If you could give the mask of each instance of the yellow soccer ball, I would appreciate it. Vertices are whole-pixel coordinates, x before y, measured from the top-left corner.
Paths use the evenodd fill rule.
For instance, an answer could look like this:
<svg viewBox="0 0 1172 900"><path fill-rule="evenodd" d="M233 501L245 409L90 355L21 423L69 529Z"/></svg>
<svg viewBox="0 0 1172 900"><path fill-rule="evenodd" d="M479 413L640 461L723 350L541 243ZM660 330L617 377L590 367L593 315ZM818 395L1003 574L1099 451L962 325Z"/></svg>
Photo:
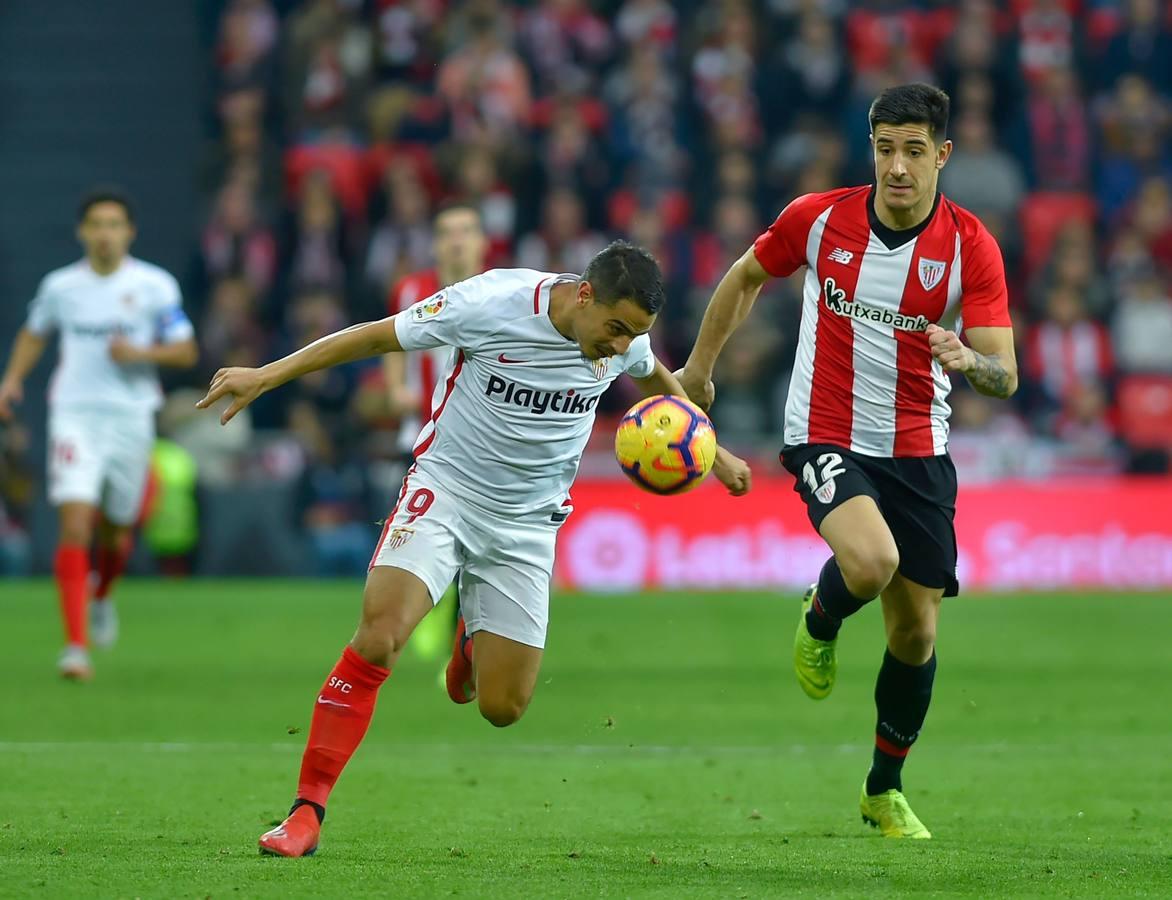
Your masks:
<svg viewBox="0 0 1172 900"><path fill-rule="evenodd" d="M615 453L622 470L639 487L655 494L666 495L683 493L696 487L710 472L716 456L716 436L711 421L701 409L682 397L661 395L644 399L631 408L621 420L616 433Z"/></svg>

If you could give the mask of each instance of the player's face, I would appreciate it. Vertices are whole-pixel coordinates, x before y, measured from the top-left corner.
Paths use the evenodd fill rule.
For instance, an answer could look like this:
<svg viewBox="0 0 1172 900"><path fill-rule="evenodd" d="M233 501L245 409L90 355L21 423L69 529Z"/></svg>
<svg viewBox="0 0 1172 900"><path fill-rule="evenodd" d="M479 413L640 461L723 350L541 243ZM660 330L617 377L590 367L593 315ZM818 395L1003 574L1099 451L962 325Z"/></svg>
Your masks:
<svg viewBox="0 0 1172 900"><path fill-rule="evenodd" d="M587 281L579 285L577 312L574 330L576 339L586 359L597 360L625 353L636 336L649 332L655 321L656 316L643 310L637 303L627 299L622 299L612 304L597 302Z"/></svg>
<svg viewBox="0 0 1172 900"><path fill-rule="evenodd" d="M876 126L872 139L879 200L892 210L911 210L926 203L930 205L935 196L938 174L951 152L952 145L949 140L938 146L934 142L928 125L916 123L899 125L881 123Z"/></svg>
<svg viewBox="0 0 1172 900"><path fill-rule="evenodd" d="M78 228L78 237L84 248L88 257L106 264L118 261L126 254L135 235L135 229L122 205L114 202L102 202L91 205Z"/></svg>
<svg viewBox="0 0 1172 900"><path fill-rule="evenodd" d="M479 214L471 209L455 208L440 214L435 221L433 250L438 270L445 281L453 283L483 272L487 250L487 239L481 227Z"/></svg>

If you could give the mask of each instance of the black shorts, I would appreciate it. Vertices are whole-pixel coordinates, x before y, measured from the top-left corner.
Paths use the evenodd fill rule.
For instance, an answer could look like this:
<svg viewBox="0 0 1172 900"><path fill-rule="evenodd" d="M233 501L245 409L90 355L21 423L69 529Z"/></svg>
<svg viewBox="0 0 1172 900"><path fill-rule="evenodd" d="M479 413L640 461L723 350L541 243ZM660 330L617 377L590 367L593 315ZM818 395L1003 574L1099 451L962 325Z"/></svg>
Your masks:
<svg viewBox="0 0 1172 900"><path fill-rule="evenodd" d="M956 576L957 548L954 525L957 484L956 470L949 456L886 458L865 456L835 445L809 444L785 447L780 456L782 464L796 479L795 489L805 502L810 520L817 530L828 513L850 498L863 494L875 500L896 542L900 554L899 573L925 587L944 588L944 596L956 596L959 587Z"/></svg>

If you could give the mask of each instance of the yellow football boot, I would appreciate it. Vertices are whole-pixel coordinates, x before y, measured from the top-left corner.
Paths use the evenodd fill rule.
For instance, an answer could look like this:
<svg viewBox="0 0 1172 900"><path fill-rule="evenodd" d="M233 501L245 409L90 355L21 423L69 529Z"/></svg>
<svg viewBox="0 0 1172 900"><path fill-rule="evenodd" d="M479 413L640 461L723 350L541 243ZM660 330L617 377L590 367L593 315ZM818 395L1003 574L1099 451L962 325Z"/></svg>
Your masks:
<svg viewBox="0 0 1172 900"><path fill-rule="evenodd" d="M931 839L931 834L911 809L906 798L900 791L892 789L877 795L867 795L865 782L860 797L860 808L863 820L873 827L877 827L885 838Z"/></svg>
<svg viewBox="0 0 1172 900"><path fill-rule="evenodd" d="M794 643L794 667L798 682L802 689L810 698L818 700L826 698L833 688L837 672L836 639L829 641L818 640L809 634L806 623L806 613L811 607L817 592L817 585L811 585L804 595Z"/></svg>

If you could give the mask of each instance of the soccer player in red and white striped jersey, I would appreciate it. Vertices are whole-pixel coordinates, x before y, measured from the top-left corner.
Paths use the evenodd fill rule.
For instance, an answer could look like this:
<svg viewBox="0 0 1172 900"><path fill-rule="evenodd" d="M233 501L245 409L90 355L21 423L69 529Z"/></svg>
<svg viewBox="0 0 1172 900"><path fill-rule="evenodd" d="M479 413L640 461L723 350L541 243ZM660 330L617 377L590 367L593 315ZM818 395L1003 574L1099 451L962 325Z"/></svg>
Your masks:
<svg viewBox="0 0 1172 900"><path fill-rule="evenodd" d="M394 285L388 298L388 316L394 316L445 288L483 272L489 247L478 208L470 203L454 200L442 204L434 216L432 251L436 267L407 275ZM409 460L420 429L432 414L434 396L442 374L450 369L451 347L442 347L384 356L383 367L391 411L400 421L398 444L405 460ZM430 658L442 655L451 644L456 631L459 611L458 597L453 603L454 585L441 601L455 613L451 616L435 615L427 617L415 631L413 644L422 656Z"/></svg>
<svg viewBox="0 0 1172 900"><path fill-rule="evenodd" d="M795 667L802 690L817 700L830 694L837 670L836 639L842 620L880 595L887 632L887 648L876 685L877 724L873 760L860 800L863 816L888 836L931 837L902 795L901 766L926 717L936 665L935 638L940 599L956 594L955 471L947 454L949 373L960 372L981 393L1006 399L1017 389L1017 370L1002 258L996 243L977 218L937 192L938 176L953 149L946 137L950 98L930 85L910 84L884 90L869 112L876 184L802 196L790 203L721 281L711 300L693 350L679 380L693 399L705 405L713 401L712 370L723 343L749 312L765 281L806 268L799 345L786 406L782 463L793 474L813 524L834 552L806 597L795 641Z"/></svg>

